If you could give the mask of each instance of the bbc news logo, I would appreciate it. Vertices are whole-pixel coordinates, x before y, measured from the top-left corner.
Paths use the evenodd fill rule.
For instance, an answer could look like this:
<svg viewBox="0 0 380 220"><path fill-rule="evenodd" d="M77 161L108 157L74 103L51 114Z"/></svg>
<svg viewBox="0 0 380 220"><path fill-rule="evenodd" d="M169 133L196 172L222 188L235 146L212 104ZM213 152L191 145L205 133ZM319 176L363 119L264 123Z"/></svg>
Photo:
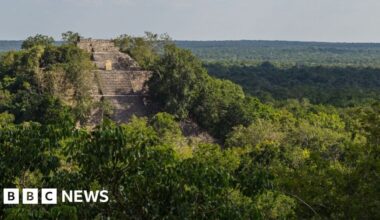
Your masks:
<svg viewBox="0 0 380 220"><path fill-rule="evenodd" d="M31 204L29 205L38 204L47 204L45 205L53 204L57 204L59 199L63 203L95 203L99 202L101 203L105 203L109 201L108 192L107 190L88 191L82 190L77 190L61 191L60 196L58 198L58 193L57 189L51 188L44 188L40 190L35 188L27 188L20 190L16 188L7 188L3 190L3 204L15 205L20 204L20 198L22 204Z"/></svg>

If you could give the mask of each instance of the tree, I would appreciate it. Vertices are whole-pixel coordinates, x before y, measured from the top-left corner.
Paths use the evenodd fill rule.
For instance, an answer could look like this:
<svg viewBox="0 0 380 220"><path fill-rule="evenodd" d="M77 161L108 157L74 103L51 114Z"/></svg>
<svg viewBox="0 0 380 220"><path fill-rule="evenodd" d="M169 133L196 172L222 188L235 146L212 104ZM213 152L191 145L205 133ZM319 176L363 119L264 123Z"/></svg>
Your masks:
<svg viewBox="0 0 380 220"><path fill-rule="evenodd" d="M66 31L68 32L62 33L62 38L65 43L75 45L79 42L82 37L81 37L79 33L70 31Z"/></svg>
<svg viewBox="0 0 380 220"><path fill-rule="evenodd" d="M150 32L146 32L145 36L139 37L135 37L127 35L122 35L118 37L118 38L114 40L115 44L119 47L121 51L129 54L133 58L134 58L141 67L148 70L152 70L152 69L159 58L159 54L163 52L165 45L173 44L171 38L167 34L157 35L159 34L154 34Z"/></svg>
<svg viewBox="0 0 380 220"><path fill-rule="evenodd" d="M91 88L89 83L93 66L89 54L73 45L68 45L56 46L54 45L44 46L40 44L38 39L31 37L28 45L32 45L32 40L36 45L25 50L6 53L0 63L1 74L0 75L1 84L0 94L1 98L0 105L0 110L8 111L15 115L17 122L27 120L42 121L45 111L43 108L48 107L48 100L53 97L58 99L64 104L70 104L76 112L77 119L80 118L84 120L88 114L91 103L89 92Z"/></svg>
<svg viewBox="0 0 380 220"><path fill-rule="evenodd" d="M175 121L175 117L167 113L161 112L162 113L157 113L150 121L151 126L153 127L159 136L159 137L162 142L162 143L167 144L174 147L180 147L183 145L184 141L184 137L183 137L181 129L177 121Z"/></svg>
<svg viewBox="0 0 380 220"><path fill-rule="evenodd" d="M45 47L53 45L54 41L55 40L51 37L39 34L36 35L32 37L28 37L25 41L23 41L21 48L23 49L27 49L31 48L35 46L43 46Z"/></svg>
<svg viewBox="0 0 380 220"><path fill-rule="evenodd" d="M156 65L153 75L148 83L150 94L152 98L162 105L164 110L176 115L179 118L186 118L189 114L189 112L194 102L199 95L202 87L202 83L208 78L207 73L198 59L192 55L190 51L180 49L172 45L165 46L165 52Z"/></svg>

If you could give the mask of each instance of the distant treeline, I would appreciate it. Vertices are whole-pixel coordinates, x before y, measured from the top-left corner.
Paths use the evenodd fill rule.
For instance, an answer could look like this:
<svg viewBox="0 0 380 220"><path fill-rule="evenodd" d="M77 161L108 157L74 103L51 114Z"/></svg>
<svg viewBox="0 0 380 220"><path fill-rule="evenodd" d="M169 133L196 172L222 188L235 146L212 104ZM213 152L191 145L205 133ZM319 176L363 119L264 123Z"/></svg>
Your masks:
<svg viewBox="0 0 380 220"><path fill-rule="evenodd" d="M331 104L337 106L348 106L379 99L380 95L380 69L367 67L347 67L309 66L277 67L268 62L265 62L259 65L243 65L235 64L233 65L220 63L206 64L207 69L211 74L220 78L232 80L242 86L250 94L258 97L262 100L267 101L291 99L299 99L306 98L316 104Z"/></svg>
<svg viewBox="0 0 380 220"><path fill-rule="evenodd" d="M3 52L13 50L19 50L21 48L22 42L23 41L0 41L0 53Z"/></svg>
<svg viewBox="0 0 380 220"><path fill-rule="evenodd" d="M309 42L272 41L250 41L176 41L177 45L182 48L189 49L197 56L206 62L213 62L218 61L229 62L260 63L265 61L269 61L274 63L289 64L327 65L354 66L376 66L380 65L380 44L374 43L331 43Z"/></svg>
<svg viewBox="0 0 380 220"><path fill-rule="evenodd" d="M0 53L13 50L20 50L22 45L23 41L11 41L5 40L7 41L1 40L0 41ZM62 43L61 41L57 41L56 43L57 45L61 45Z"/></svg>

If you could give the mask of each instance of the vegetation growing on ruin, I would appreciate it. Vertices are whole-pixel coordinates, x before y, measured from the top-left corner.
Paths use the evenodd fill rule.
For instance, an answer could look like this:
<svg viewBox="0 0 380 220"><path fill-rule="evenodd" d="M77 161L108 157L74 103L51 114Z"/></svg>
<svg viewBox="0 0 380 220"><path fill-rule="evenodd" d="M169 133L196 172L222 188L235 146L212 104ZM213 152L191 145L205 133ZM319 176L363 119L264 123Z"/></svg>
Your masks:
<svg viewBox="0 0 380 220"><path fill-rule="evenodd" d="M8 52L2 56L0 66L0 92L2 95L0 106L1 111L10 113L16 116L16 122L29 121L42 121L46 120L46 115L50 110L55 111L58 106L67 106L73 109L78 119L84 119L88 112L91 101L89 94L90 86L89 82L90 72L93 67L89 55L75 46L67 44L60 46L53 45L54 40L46 36L36 35L38 36L28 38L23 44L24 50Z"/></svg>

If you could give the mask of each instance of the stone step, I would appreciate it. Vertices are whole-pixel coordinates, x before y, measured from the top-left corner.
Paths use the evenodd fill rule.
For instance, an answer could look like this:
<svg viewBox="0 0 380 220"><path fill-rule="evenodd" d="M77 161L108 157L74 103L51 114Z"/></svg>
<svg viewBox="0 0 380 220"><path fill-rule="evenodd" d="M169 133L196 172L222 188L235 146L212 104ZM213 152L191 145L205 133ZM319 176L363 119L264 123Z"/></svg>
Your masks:
<svg viewBox="0 0 380 220"><path fill-rule="evenodd" d="M78 44L79 47L90 53L94 64L97 68L94 72L94 85L92 88L92 95L95 101L108 101L112 107L113 111L111 118L118 123L128 122L132 115L141 116L145 116L148 114L148 110L145 105L145 99L143 95L144 82L149 79L150 73L141 69L137 63L127 54L120 52L113 42L108 40L99 40L83 39ZM92 115L92 119L90 123L97 124L101 122L102 113L99 108L93 110ZM107 71L106 68L106 62L107 64Z"/></svg>
<svg viewBox="0 0 380 220"><path fill-rule="evenodd" d="M105 101L106 99L110 104L111 102L113 112L112 119L117 122L119 123L123 122L127 122L132 116L132 115L139 116L139 117L146 116L148 112L145 106L143 98L140 96L128 96L126 97L105 97Z"/></svg>
<svg viewBox="0 0 380 220"><path fill-rule="evenodd" d="M126 95L131 94L133 93L133 89L130 78L128 75L123 72L117 73L109 73L106 71L98 74L100 79L101 90L103 95Z"/></svg>
<svg viewBox="0 0 380 220"><path fill-rule="evenodd" d="M93 53L93 58L94 62L99 69L105 69L105 64L107 61L111 61L113 69L124 70L126 70L130 68L137 68L138 66L136 62L128 55L120 52L97 52Z"/></svg>
<svg viewBox="0 0 380 220"><path fill-rule="evenodd" d="M116 61L121 57L122 57L119 53L115 53L107 52L105 53L93 53L93 57L94 61L102 61L111 60Z"/></svg>

